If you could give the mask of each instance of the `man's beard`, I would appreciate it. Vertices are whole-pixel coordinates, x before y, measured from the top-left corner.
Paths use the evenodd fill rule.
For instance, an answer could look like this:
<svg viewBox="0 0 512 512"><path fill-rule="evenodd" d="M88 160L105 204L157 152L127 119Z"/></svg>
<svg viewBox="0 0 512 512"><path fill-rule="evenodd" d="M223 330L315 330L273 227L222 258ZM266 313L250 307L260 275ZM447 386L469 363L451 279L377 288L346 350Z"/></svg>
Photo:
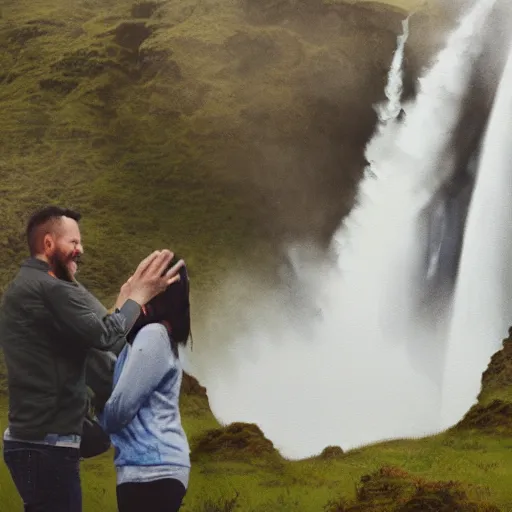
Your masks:
<svg viewBox="0 0 512 512"><path fill-rule="evenodd" d="M50 264L54 273L57 278L70 282L75 282L74 276L69 269L68 264L73 261L77 262L77 258L71 254L65 255L58 251L57 250L50 260Z"/></svg>

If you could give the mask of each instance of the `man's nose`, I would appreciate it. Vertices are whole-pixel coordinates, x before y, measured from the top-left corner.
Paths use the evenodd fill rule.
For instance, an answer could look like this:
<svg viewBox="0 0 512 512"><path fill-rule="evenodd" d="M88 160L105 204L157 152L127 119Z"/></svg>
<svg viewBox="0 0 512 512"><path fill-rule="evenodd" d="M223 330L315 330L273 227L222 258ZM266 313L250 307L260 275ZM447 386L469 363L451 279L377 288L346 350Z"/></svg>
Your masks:
<svg viewBox="0 0 512 512"><path fill-rule="evenodd" d="M82 245L81 244L77 244L74 250L74 255L80 255L84 253L84 250Z"/></svg>

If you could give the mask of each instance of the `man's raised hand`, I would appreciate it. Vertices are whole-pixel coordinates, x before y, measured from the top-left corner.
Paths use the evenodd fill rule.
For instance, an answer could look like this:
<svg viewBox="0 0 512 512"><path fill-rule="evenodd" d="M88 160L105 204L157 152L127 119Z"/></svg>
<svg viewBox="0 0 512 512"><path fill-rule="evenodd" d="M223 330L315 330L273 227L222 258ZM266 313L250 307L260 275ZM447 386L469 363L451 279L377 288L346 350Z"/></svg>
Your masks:
<svg viewBox="0 0 512 512"><path fill-rule="evenodd" d="M132 299L141 305L144 305L157 295L162 292L171 284L180 279L179 272L180 268L184 265L184 261L180 260L166 272L165 271L175 254L169 250L165 249L161 251L155 251L141 262L134 273L129 280L129 286L130 290L128 298Z"/></svg>

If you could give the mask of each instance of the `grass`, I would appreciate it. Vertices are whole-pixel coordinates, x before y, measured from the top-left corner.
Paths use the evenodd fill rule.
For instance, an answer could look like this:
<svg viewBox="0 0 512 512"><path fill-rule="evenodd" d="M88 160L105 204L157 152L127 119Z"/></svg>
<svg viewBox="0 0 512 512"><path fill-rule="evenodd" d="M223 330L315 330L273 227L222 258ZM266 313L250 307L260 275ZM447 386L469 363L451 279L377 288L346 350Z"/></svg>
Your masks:
<svg viewBox="0 0 512 512"><path fill-rule="evenodd" d="M287 461L274 454L257 457L237 458L227 454L214 456L202 454L194 460L189 490L183 511L222 510L211 505L226 502L238 496L234 510L260 512L267 510L321 512L328 502L342 498L350 501L356 499L356 489L362 477L378 471L382 467L398 467L414 476L419 476L430 481L445 481L456 480L464 485L471 500L492 502L503 511L512 510L512 491L509 484L512 473L512 438L471 433L456 434L445 434L421 440L406 440L389 442L350 451L335 459L312 458L300 461ZM83 463L84 512L92 512L96 510L115 511L115 476L110 453ZM206 432L217 426L209 411L191 420L186 413L188 396L184 398L184 425L192 444ZM15 511L19 501L4 465L0 463L0 503L11 506L5 510ZM5 429L5 400L2 404L0 427Z"/></svg>
<svg viewBox="0 0 512 512"><path fill-rule="evenodd" d="M315 457L297 461L283 460L256 425L236 424L221 427L212 415L204 389L194 379L186 378L182 387L181 406L183 422L192 450L192 474L183 509L196 512L227 512L231 511L262 512L269 510L314 512L398 512L413 511L506 512L512 510L512 491L509 484L512 473L512 439L507 418L499 424L491 424L492 428L480 429L471 423L472 411L454 428L438 435L420 439L406 439L380 443L344 452L331 446ZM115 511L115 477L111 452L85 462L82 466L82 480L84 496L84 512ZM512 337L504 341L504 349L494 356L483 378L484 387L480 396L484 401L477 407L486 407L493 393L499 393L501 383L506 383L512 367ZM20 502L5 465L0 461L0 502L8 510L19 510ZM0 432L6 428L7 399L4 395L0 400ZM423 508L427 502L435 508Z"/></svg>
<svg viewBox="0 0 512 512"><path fill-rule="evenodd" d="M511 335L504 342L503 349L495 355L483 377L481 400L458 425L446 432L420 439L404 439L374 444L345 452L330 446L316 457L295 461L283 460L256 425L236 424L221 427L212 415L204 389L193 379L184 379L181 398L183 423L192 448L192 475L183 510L205 512L227 512L231 511L262 512L269 510L314 512L419 512L507 512L512 510L512 490L509 485L512 474L512 438L509 417L502 417L489 407L498 395L505 402L500 386L507 385L512 369L512 328ZM85 512L99 510L115 512L115 476L112 464L112 453L83 462L82 473ZM5 466L0 462L0 502L11 510L19 508L19 500ZM0 432L6 427L6 396L0 399ZM493 419L481 428L472 419L481 417L482 410Z"/></svg>
<svg viewBox="0 0 512 512"><path fill-rule="evenodd" d="M512 438L508 418L497 417L483 430L470 421L479 410L488 406L491 394L500 390L498 383L507 383L512 369L512 333L504 343L503 349L495 355L483 377L482 402L476 405L457 426L446 432L421 439L406 439L374 444L345 452L330 447L316 457L297 461L284 460L255 425L235 424L221 427L211 413L205 392L194 379L184 379L181 398L183 422L192 448L192 475L183 510L206 512L232 511L263 512L267 510L318 512L404 512L408 511L465 512L507 512L512 510L512 490L509 484L512 473ZM110 453L83 463L82 471L85 512L98 510L115 511L115 477ZM15 507L20 505L5 466L0 463L0 503ZM0 431L6 427L6 402L4 397L0 402Z"/></svg>

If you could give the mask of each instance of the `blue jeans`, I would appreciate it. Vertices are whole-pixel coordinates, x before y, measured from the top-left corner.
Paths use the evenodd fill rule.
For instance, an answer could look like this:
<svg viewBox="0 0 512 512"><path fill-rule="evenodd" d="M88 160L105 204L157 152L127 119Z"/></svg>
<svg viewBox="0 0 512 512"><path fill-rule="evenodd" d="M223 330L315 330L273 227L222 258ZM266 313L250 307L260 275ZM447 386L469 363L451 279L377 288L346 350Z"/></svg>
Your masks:
<svg viewBox="0 0 512 512"><path fill-rule="evenodd" d="M23 500L25 512L82 512L82 498L80 476L80 458L79 449L47 445L41 445L5 440L3 449L5 462L20 496Z"/></svg>

